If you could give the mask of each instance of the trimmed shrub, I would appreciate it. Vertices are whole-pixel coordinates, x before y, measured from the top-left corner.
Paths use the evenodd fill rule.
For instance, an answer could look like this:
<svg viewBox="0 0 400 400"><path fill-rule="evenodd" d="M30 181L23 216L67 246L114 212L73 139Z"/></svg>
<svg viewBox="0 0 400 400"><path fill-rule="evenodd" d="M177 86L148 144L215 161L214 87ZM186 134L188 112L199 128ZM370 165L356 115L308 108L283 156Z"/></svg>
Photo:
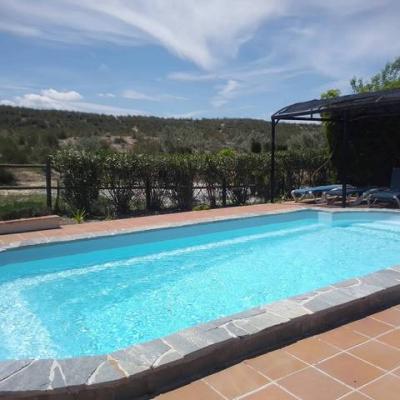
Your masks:
<svg viewBox="0 0 400 400"><path fill-rule="evenodd" d="M198 172L198 160L197 156L176 154L177 155L171 155L166 158L167 174L166 173L167 184L171 191L171 198L174 204L181 210L191 210L193 207L193 184Z"/></svg>
<svg viewBox="0 0 400 400"><path fill-rule="evenodd" d="M216 157L215 155L207 154L205 155L199 156L198 161L198 174L197 174L200 185L204 185L206 189L207 193L207 197L211 208L216 207L218 198L221 191L221 187L223 183L223 174L221 166L221 157Z"/></svg>
<svg viewBox="0 0 400 400"><path fill-rule="evenodd" d="M139 168L138 158L132 155L117 153L108 153L103 156L102 165L102 185L105 189L108 196L111 200L114 210L117 215L123 215L129 212L131 201L135 194L135 189L140 183L139 179L141 175Z"/></svg>
<svg viewBox="0 0 400 400"><path fill-rule="evenodd" d="M181 210L192 210L194 203L194 186L206 188L209 207L215 207L219 204L245 205L251 198L269 200L270 158L269 153L251 154L240 154L228 149L216 154L204 154L200 155L190 154L138 155L111 152L93 152L70 150L58 152L53 158L54 168L60 172L64 199L72 210L85 210L87 214L91 213L101 190L111 204L111 208L118 214L127 214L132 204L138 203L145 192L147 209L158 210L165 208L177 208ZM325 183L331 180L332 173L328 155L325 151L315 150L276 152L276 197L287 197L292 189L304 185ZM204 197L200 201L204 203Z"/></svg>
<svg viewBox="0 0 400 400"><path fill-rule="evenodd" d="M54 169L60 173L64 188L62 193L65 201L72 211L78 210L83 210L89 215L92 211L93 202L98 198L101 182L103 161L103 157L98 153L68 149L57 153L52 158L52 162Z"/></svg>

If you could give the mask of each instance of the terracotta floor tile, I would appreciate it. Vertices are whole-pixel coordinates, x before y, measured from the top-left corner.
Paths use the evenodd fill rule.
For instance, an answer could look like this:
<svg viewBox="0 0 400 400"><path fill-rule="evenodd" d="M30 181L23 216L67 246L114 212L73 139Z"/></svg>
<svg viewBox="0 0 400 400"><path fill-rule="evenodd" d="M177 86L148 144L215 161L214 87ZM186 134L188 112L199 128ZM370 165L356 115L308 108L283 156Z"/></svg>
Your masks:
<svg viewBox="0 0 400 400"><path fill-rule="evenodd" d="M370 398L366 396L359 392L353 392L341 398L341 400L370 400Z"/></svg>
<svg viewBox="0 0 400 400"><path fill-rule="evenodd" d="M356 321L345 326L351 329L357 333L363 334L369 337L374 337L379 335L392 329L392 327L382 322L381 322L368 317L361 320Z"/></svg>
<svg viewBox="0 0 400 400"><path fill-rule="evenodd" d="M276 385L272 384L250 395L243 397L242 400L296 400L296 398L280 388Z"/></svg>
<svg viewBox="0 0 400 400"><path fill-rule="evenodd" d="M224 398L216 392L205 383L201 381L197 381L190 384L169 392L156 397L156 399L161 400L206 400L221 400Z"/></svg>
<svg viewBox="0 0 400 400"><path fill-rule="evenodd" d="M47 238L39 231L35 231L31 232L24 232L20 234L21 239L24 240L44 240Z"/></svg>
<svg viewBox="0 0 400 400"><path fill-rule="evenodd" d="M391 370L400 365L400 351L381 343L374 341L370 341L350 350L350 353L355 355L366 361L371 363L386 370Z"/></svg>
<svg viewBox="0 0 400 400"><path fill-rule="evenodd" d="M320 339L330 344L338 347L341 349L346 349L362 343L369 339L345 327L340 327L335 329L319 335Z"/></svg>
<svg viewBox="0 0 400 400"><path fill-rule="evenodd" d="M400 310L398 310L394 308L391 308L378 313L377 313L373 315L373 318L384 322L392 325L396 327L400 327Z"/></svg>
<svg viewBox="0 0 400 400"><path fill-rule="evenodd" d="M334 400L350 391L350 389L319 371L311 367L295 373L283 379L279 380L279 384L284 387L292 393L303 400Z"/></svg>
<svg viewBox="0 0 400 400"><path fill-rule="evenodd" d="M290 374L291 373L307 367L307 364L300 361L289 354L281 350L277 350L260 356L252 359L246 360L245 363L251 366L273 380L275 380Z"/></svg>
<svg viewBox="0 0 400 400"><path fill-rule="evenodd" d="M295 356L308 363L312 364L318 362L335 354L339 351L327 343L320 340L317 338L313 337L311 338L302 340L295 343L285 348L285 351Z"/></svg>
<svg viewBox="0 0 400 400"><path fill-rule="evenodd" d="M366 384L384 374L384 372L377 368L350 355L342 353L317 365L317 368L327 373L337 379L352 387L357 388Z"/></svg>
<svg viewBox="0 0 400 400"><path fill-rule="evenodd" d="M400 368L399 368L395 370L394 369L393 373L398 376L400 377Z"/></svg>
<svg viewBox="0 0 400 400"><path fill-rule="evenodd" d="M362 389L360 390L375 400L399 400L400 396L400 379L390 375L386 375L376 381L371 383Z"/></svg>
<svg viewBox="0 0 400 400"><path fill-rule="evenodd" d="M398 329L397 329L381 336L380 336L378 340L387 344L391 345L400 349L400 330Z"/></svg>
<svg viewBox="0 0 400 400"><path fill-rule="evenodd" d="M238 396L243 395L260 387L268 383L270 381L258 373L244 363L241 363L205 378L205 380L219 392L228 398L232 399Z"/></svg>

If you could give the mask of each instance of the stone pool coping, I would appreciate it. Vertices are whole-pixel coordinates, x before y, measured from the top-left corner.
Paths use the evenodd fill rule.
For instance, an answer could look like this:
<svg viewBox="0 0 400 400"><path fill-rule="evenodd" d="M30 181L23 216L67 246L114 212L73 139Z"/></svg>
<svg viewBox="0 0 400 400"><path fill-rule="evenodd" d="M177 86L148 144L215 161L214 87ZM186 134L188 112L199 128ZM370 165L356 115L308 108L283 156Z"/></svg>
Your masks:
<svg viewBox="0 0 400 400"><path fill-rule="evenodd" d="M125 224L111 228L100 229L96 222L77 225L72 225L72 227L85 227L89 229L94 225L92 232L85 231L77 233L71 233L53 230L48 235L44 236L37 234L40 232L30 232L29 239L19 239L17 235L15 239L6 243L1 243L1 239L6 235L0 238L0 251L16 248L44 244L49 244L70 241L99 238L109 236L122 235L139 232L180 227L191 225L210 223L229 220L235 220L244 218L274 215L285 213L294 213L306 210L322 211L318 208L306 207L294 205L287 208L284 206L271 210L251 211L238 214L233 209L231 214L211 216L207 216L209 211L219 211L217 210L210 210L195 212L201 218L190 218L178 221L155 223L158 216L143 217L148 220L148 224L136 226L136 225ZM251 206L235 207L237 209L254 209L252 205ZM137 218L130 218L127 220L117 220L117 222L133 221ZM177 214L160 215L160 217L173 217ZM194 212L184 212L179 214L186 216ZM206 216L202 217L202 213L206 213ZM65 226L69 229L70 225ZM8 235L13 237L16 235Z"/></svg>
<svg viewBox="0 0 400 400"><path fill-rule="evenodd" d="M298 296L292 297L193 327L159 339L136 345L102 356L89 356L60 360L13 360L0 362L0 398L27 398L98 399L119 399L150 396L179 384L222 368L251 355L279 347L298 339L364 316L400 302L400 265L342 282ZM331 212L344 212L333 210L323 210ZM322 211L319 207L310 209Z"/></svg>

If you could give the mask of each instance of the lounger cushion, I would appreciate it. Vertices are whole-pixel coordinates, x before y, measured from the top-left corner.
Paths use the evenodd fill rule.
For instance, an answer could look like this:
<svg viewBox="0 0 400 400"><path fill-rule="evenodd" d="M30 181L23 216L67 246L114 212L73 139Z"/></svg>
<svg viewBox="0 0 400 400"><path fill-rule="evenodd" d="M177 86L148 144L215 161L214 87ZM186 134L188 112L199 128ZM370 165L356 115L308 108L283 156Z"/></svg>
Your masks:
<svg viewBox="0 0 400 400"><path fill-rule="evenodd" d="M373 199L385 201L391 201L396 197L400 198L400 190L392 191L393 190L388 190L386 191L378 191L372 194L371 195L372 200Z"/></svg>
<svg viewBox="0 0 400 400"><path fill-rule="evenodd" d="M295 189L291 192L293 196L301 196L307 194L311 194L318 195L336 188L340 188L342 186L337 184L336 184L334 185L328 185L322 186L310 187Z"/></svg>

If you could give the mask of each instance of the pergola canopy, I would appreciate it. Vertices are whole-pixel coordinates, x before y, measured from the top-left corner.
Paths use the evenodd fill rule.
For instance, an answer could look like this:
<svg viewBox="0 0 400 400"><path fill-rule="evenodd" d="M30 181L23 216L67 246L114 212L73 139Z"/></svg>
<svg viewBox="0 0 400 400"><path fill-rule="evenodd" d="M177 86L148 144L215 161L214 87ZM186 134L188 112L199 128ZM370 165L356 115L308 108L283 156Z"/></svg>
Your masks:
<svg viewBox="0 0 400 400"><path fill-rule="evenodd" d="M283 108L272 115L272 120L278 121L281 120L308 120L312 121L329 120L344 120L346 115L348 119L357 118L366 118L372 116L400 115L400 89L394 89L392 90L380 91L349 95L326 99L316 99L304 102L292 104Z"/></svg>
<svg viewBox="0 0 400 400"><path fill-rule="evenodd" d="M346 146L348 142L348 122L366 118L380 118L394 116L400 116L400 89L380 91L349 95L326 99L316 99L304 102L292 104L281 109L271 116L272 129L271 134L271 165L270 192L271 202L274 202L275 188L275 152L276 126L281 120L314 121L332 121L341 122L343 127L342 134L342 141L344 145L344 151L342 155L343 170L341 179L342 183L342 206L346 207L347 183L347 176L346 165L347 163Z"/></svg>

